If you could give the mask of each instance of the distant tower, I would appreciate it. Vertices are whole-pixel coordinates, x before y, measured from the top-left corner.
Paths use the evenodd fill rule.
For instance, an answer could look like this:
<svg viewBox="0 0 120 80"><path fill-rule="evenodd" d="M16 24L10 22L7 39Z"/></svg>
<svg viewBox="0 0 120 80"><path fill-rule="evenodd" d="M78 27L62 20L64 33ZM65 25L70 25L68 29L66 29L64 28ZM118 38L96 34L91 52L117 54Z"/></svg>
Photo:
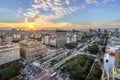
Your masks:
<svg viewBox="0 0 120 80"><path fill-rule="evenodd" d="M116 27L115 32L118 32L118 28L117 29Z"/></svg>
<svg viewBox="0 0 120 80"><path fill-rule="evenodd" d="M5 31L2 31L1 29L0 34L1 42L4 42L6 37L6 35Z"/></svg>
<svg viewBox="0 0 120 80"><path fill-rule="evenodd" d="M98 32L101 32L101 29L99 27Z"/></svg>
<svg viewBox="0 0 120 80"><path fill-rule="evenodd" d="M43 44L45 44L45 34L42 34L41 36Z"/></svg>
<svg viewBox="0 0 120 80"><path fill-rule="evenodd" d="M78 31L74 29L73 30L73 40L74 42L78 41Z"/></svg>

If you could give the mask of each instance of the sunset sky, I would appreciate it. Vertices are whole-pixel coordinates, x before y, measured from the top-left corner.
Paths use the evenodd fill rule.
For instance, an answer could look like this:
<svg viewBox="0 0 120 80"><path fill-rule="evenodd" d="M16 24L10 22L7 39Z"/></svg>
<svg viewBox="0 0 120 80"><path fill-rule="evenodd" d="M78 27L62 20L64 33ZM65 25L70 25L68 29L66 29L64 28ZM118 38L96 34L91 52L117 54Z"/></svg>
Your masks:
<svg viewBox="0 0 120 80"><path fill-rule="evenodd" d="M0 0L0 28L18 28L27 29L31 28L38 29L53 29L57 28L66 29L70 29L74 28L79 29L98 28L115 28L115 27L119 28L120 26L120 0Z"/></svg>

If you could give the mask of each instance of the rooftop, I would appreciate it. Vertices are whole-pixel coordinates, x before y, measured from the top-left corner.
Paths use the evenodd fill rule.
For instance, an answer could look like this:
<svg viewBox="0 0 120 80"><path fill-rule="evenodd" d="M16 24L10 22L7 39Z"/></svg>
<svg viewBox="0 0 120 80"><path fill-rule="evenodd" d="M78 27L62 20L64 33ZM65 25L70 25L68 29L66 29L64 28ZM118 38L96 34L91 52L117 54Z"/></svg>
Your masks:
<svg viewBox="0 0 120 80"><path fill-rule="evenodd" d="M9 43L7 44L0 44L0 50L9 49L7 48L12 48L18 45L19 44L13 43Z"/></svg>
<svg viewBox="0 0 120 80"><path fill-rule="evenodd" d="M36 44L40 43L39 44L41 43L36 40L32 39L23 39L25 40L20 41L20 43L28 45Z"/></svg>

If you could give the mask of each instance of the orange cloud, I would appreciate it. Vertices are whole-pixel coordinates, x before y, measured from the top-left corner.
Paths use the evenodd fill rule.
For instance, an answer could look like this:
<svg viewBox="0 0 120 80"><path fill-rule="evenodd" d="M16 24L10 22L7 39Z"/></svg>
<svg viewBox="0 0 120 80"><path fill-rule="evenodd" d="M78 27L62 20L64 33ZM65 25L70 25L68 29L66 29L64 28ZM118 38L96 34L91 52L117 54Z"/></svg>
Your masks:
<svg viewBox="0 0 120 80"><path fill-rule="evenodd" d="M79 24L65 23L66 22L56 23L50 22L39 20L34 21L36 22L28 23L0 23L0 28L4 29L15 28L23 29L27 30L31 29L30 23L31 24L32 24L33 27L31 28L35 30L44 29L49 29L47 30L56 29L64 29L68 30L73 29L88 29L92 28L90 29L101 28L120 28L120 25L118 24L111 24L113 23L109 24L106 23L102 24L104 23L99 23L97 22L92 24L86 25Z"/></svg>
<svg viewBox="0 0 120 80"><path fill-rule="evenodd" d="M28 26L24 23L0 23L0 28L6 29L11 28L26 28Z"/></svg>

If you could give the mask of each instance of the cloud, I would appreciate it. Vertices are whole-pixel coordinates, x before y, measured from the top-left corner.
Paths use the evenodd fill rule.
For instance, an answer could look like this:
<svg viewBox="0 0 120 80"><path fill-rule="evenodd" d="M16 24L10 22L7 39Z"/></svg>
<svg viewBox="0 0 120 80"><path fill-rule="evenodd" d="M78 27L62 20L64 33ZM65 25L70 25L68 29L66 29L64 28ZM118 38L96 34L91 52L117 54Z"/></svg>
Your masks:
<svg viewBox="0 0 120 80"><path fill-rule="evenodd" d="M55 29L63 29L68 30L75 29L79 30L84 29L88 29L92 28L90 29L101 28L120 28L120 24L114 24L113 22L109 23L97 22L92 23L94 24L85 24L87 25L83 24L75 24L63 22L57 23L55 23L47 21L45 22L44 20L40 19L39 18L39 22L37 22L38 20L36 22L32 22L33 26L35 26L35 30L42 29L52 30ZM0 28L7 28L5 29L14 28L29 29L29 23L0 23Z"/></svg>
<svg viewBox="0 0 120 80"><path fill-rule="evenodd" d="M16 14L17 17L20 17L20 14Z"/></svg>
<svg viewBox="0 0 120 80"><path fill-rule="evenodd" d="M120 24L119 20L114 20L116 21L108 22L94 22L90 24L89 23L89 27L85 27L88 28L120 28ZM88 25L87 25L87 26L88 26Z"/></svg>
<svg viewBox="0 0 120 80"><path fill-rule="evenodd" d="M87 5L88 4L95 3L99 2L96 0L86 0Z"/></svg>
<svg viewBox="0 0 120 80"><path fill-rule="evenodd" d="M22 13L22 8L18 8L17 12L20 13Z"/></svg>
<svg viewBox="0 0 120 80"><path fill-rule="evenodd" d="M23 14L28 18L29 18L33 19L31 18L36 19L34 17L37 15L39 15L39 18L41 18L45 20L46 21L47 20L59 18L63 17L65 15L70 14L78 9L78 7L76 6L68 6L70 5L70 1L69 0L65 0L65 2L64 2L61 0L34 0L34 4L31 5L32 7L33 8L29 8L27 13ZM46 14L43 14L44 11ZM66 6L67 4L67 8ZM32 21L31 19L30 21Z"/></svg>
<svg viewBox="0 0 120 80"><path fill-rule="evenodd" d="M36 19L40 17L37 15L31 18L25 18L25 21L26 23L31 22L35 22L35 18Z"/></svg>
<svg viewBox="0 0 120 80"><path fill-rule="evenodd" d="M99 6L103 6L101 4L103 4L109 2L110 0L101 0L103 1L97 0L83 0L87 3L78 3L78 0L34 0L34 4L33 2L30 6L32 7L27 8L26 12L27 10L27 12L23 14L25 17L25 22L29 24L29 23L33 23L36 27L37 29L42 28L50 29L55 28L53 29L57 28L61 28L60 27L65 29L69 28L67 29L72 29L73 27L77 29L85 29L90 27L90 25L92 29L92 27L96 28L94 27L100 27L100 25L103 25L104 26L108 23L94 22L93 24L85 25L75 24L63 22L57 23L50 22L53 20L51 19L56 19L64 17L66 15L71 14L79 9L83 9L86 8L87 5L93 4L97 5L95 4L100 4ZM19 8L18 11L18 13L22 13L22 9ZM97 10L94 10L93 13L98 12ZM80 4L78 5L75 4ZM114 0L111 0L112 1Z"/></svg>
<svg viewBox="0 0 120 80"><path fill-rule="evenodd" d="M22 8L18 8L16 16L19 17L21 16L23 12L22 13Z"/></svg>
<svg viewBox="0 0 120 80"><path fill-rule="evenodd" d="M87 4L90 4L94 3L98 5L101 4L105 4L109 2L113 2L117 0L104 0L98 1L100 0L85 0Z"/></svg>
<svg viewBox="0 0 120 80"><path fill-rule="evenodd" d="M66 0L66 4L69 5L70 4L69 0Z"/></svg>
<svg viewBox="0 0 120 80"><path fill-rule="evenodd" d="M37 15L39 15L39 10L37 10L33 8L29 9L28 8L28 12L23 14L25 16L30 18L31 17L32 18L36 16Z"/></svg>
<svg viewBox="0 0 120 80"><path fill-rule="evenodd" d="M103 0L102 3L107 4L105 3L117 1L115 0Z"/></svg>
<svg viewBox="0 0 120 80"><path fill-rule="evenodd" d="M44 21L49 21L53 19L56 19L61 18L66 15L71 14L73 12L77 11L79 9L84 9L86 6L87 5L94 3L96 4L100 3L101 4L103 2L107 2L111 0L105 0L101 1L95 0L85 0L86 2L86 4L80 3L79 5L75 5L78 3L77 0L73 0L71 1L69 0L63 0L65 1L61 0L34 0L34 4L31 4L31 8L28 8L26 13L24 13L25 18L26 17L25 19L31 22L31 21L36 21L35 19L39 20L40 19L44 19ZM72 4L72 1L74 2ZM40 17L35 17L38 16ZM26 19L27 18L29 19ZM33 20L32 19L33 17Z"/></svg>

